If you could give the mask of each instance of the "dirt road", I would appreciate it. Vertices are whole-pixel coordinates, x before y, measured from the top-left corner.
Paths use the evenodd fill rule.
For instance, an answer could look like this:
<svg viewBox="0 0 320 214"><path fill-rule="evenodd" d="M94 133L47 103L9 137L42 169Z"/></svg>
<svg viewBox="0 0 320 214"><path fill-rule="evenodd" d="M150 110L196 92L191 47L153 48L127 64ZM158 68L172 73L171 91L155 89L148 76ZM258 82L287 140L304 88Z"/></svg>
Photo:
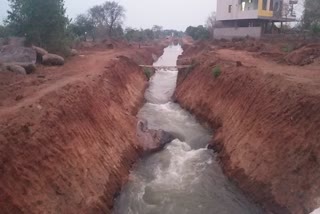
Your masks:
<svg viewBox="0 0 320 214"><path fill-rule="evenodd" d="M282 77L290 83L297 84L301 87L308 89L309 93L316 94L320 94L320 77L319 73L320 69L320 63L314 63L309 65L303 66L290 66L283 64L277 63L271 60L261 57L257 56L257 53L254 53L245 51L226 49L221 49L214 52L220 55L218 56L222 59L230 61L239 61L245 66L256 68L261 72L267 74L271 74L278 75Z"/></svg>
<svg viewBox="0 0 320 214"><path fill-rule="evenodd" d="M14 112L20 108L29 106L45 95L62 87L73 82L86 80L95 75L96 73L106 69L110 60L115 59L120 56L129 56L138 62L145 60L143 56L144 52L144 49L139 50L137 49L128 48L124 49L120 49L100 51L82 51L79 56L77 56L68 60L65 66L59 67L48 67L40 66L36 73L26 76L18 75L7 73L0 73L0 117L3 117L8 114Z"/></svg>

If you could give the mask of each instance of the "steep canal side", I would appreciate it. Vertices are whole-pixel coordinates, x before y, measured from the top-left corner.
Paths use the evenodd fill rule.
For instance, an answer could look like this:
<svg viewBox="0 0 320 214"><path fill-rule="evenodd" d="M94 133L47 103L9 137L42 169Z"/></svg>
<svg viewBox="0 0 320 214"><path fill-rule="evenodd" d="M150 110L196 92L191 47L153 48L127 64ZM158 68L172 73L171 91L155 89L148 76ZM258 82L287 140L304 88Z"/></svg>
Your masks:
<svg viewBox="0 0 320 214"><path fill-rule="evenodd" d="M171 133L177 138L162 151L156 154L146 157L137 164L130 176L130 181L123 189L121 194L117 200L114 214L142 214L153 213L202 214L214 213L225 214L238 214L263 213L260 209L253 204L224 176L213 151L205 149L211 138L211 131L204 128L196 121L194 117L184 110L177 104L173 103L171 99L175 89L178 72L175 70L158 70L152 78L148 89L145 96L147 102L138 114L138 118L147 120L149 124L149 128L156 129L161 129ZM177 57L182 53L181 46L171 46L166 48L164 54L155 64L157 66L165 65L166 66L176 65Z"/></svg>
<svg viewBox="0 0 320 214"><path fill-rule="evenodd" d="M215 127L215 135L211 145L218 153L226 174L254 199L264 205L265 208L274 213L284 214L288 213L301 214L309 213L320 206L320 120L320 80L319 69L313 70L307 67L288 66L263 59L244 51L210 49L210 45L205 48L195 46L187 49L178 62L185 63L194 62L194 69L180 71L175 96L180 105L191 112L199 119Z"/></svg>
<svg viewBox="0 0 320 214"><path fill-rule="evenodd" d="M8 93L19 85L26 92L22 100L16 101L14 106L0 106L0 214L39 213L111 213L114 195L120 190L122 184L125 183L132 165L139 157L141 149L136 136L137 113L143 103L147 80L140 67L131 58L144 59L146 63L153 63L152 55L163 51L163 47L156 46L151 49L135 49L91 52L81 57L74 58L67 62L65 66L51 68L47 71L37 71L44 75L41 79L43 84L39 85L38 73L9 82L8 86L0 84L1 88Z"/></svg>

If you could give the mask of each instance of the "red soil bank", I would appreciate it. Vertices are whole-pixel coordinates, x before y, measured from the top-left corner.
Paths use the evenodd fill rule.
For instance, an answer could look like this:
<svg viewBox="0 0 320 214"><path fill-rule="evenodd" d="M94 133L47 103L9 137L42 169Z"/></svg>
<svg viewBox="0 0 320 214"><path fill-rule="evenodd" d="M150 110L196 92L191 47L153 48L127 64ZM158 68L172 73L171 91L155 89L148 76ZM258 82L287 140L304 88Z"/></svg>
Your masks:
<svg viewBox="0 0 320 214"><path fill-rule="evenodd" d="M108 52L89 52L70 61L64 67L54 68L41 68L36 74L27 77L9 76L12 74L2 74L1 86L2 106L0 104L0 209L2 214L31 213L110 213L112 208L114 195L120 190L121 186L126 180L132 165L139 157L141 149L136 136L136 127L137 121L135 116L144 99L144 91L147 85L147 80L140 67L132 59L118 55L126 55L135 59L143 59L149 63L153 62L151 53L161 54L162 46L154 49L123 50ZM15 99L16 94L22 94L19 99Z"/></svg>
<svg viewBox="0 0 320 214"><path fill-rule="evenodd" d="M320 205L320 89L320 73L312 79L313 71L306 70L303 77L291 67L286 66L291 73L287 74L279 74L285 70L281 70L278 75L276 70L270 71L264 70L257 60L256 65L248 64L250 60L242 59L242 63L236 63L239 58L235 57L231 60L226 60L215 51L192 51L197 48L189 48L179 62L194 62L194 69L188 69L179 72L178 84L175 96L176 100L185 108L192 112L201 120L208 123L215 128L215 135L212 145L218 153L226 174L236 182L238 186L251 196L254 200L262 204L264 208L272 213L287 214L285 213L303 214L311 212ZM213 74L213 70L218 64L222 74L216 79ZM241 57L245 57L245 53L241 53Z"/></svg>

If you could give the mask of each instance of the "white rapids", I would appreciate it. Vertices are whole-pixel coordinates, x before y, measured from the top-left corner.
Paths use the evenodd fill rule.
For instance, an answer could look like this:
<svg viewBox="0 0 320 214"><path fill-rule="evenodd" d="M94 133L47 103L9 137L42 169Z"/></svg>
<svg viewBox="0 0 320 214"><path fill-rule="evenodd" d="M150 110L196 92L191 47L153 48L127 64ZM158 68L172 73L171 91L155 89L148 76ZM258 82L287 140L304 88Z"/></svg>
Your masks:
<svg viewBox="0 0 320 214"><path fill-rule="evenodd" d="M150 79L150 86L147 91L145 97L147 102L138 114L139 118L147 120L150 129L161 129L173 134L176 138L162 151L142 159L136 166L131 173L129 182L123 189L120 195L116 200L114 214L243 214L249 214L264 213L261 209L247 199L244 194L229 181L224 175L216 159L213 151L206 149L206 146L212 138L211 131L201 126L193 116L183 109L177 104L172 102L171 98L175 90L178 71L174 70L158 70L154 76ZM164 54L155 64L157 66L176 66L177 57L182 53L181 45L166 48Z"/></svg>

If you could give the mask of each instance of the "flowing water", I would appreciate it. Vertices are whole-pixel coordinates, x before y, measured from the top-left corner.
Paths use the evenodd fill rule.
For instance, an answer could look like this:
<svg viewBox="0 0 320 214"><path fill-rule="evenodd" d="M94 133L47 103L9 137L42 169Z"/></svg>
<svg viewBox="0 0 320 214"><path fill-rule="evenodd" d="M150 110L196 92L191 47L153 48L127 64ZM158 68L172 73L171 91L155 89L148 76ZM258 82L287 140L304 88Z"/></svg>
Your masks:
<svg viewBox="0 0 320 214"><path fill-rule="evenodd" d="M158 70L150 81L150 85L145 96L147 102L138 114L139 118L147 120L151 129L161 129L174 134L178 138L172 141L163 151L152 155L140 161L131 173L129 182L123 189L115 204L114 214L240 214L263 213L260 209L246 198L224 175L216 159L214 152L205 148L212 137L211 132L200 125L195 118L177 104L172 102L171 98L174 92L176 86L177 74L177 70ZM157 66L176 66L177 57L183 52L179 45L166 48L164 54L155 64Z"/></svg>

